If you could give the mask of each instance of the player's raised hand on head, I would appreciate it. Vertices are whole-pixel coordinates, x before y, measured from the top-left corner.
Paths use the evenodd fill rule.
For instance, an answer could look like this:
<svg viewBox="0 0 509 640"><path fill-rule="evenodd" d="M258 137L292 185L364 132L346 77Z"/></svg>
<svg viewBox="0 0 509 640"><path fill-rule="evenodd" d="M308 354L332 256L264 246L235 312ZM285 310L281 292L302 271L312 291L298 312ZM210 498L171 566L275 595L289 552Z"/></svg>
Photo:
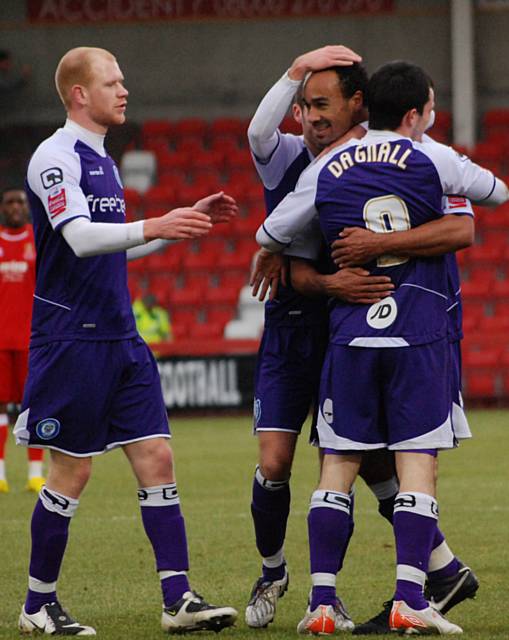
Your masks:
<svg viewBox="0 0 509 640"><path fill-rule="evenodd" d="M378 257L383 254L380 244L380 234L358 227L346 228L339 234L339 239L333 242L331 248L331 256L336 265L341 268L362 265Z"/></svg>
<svg viewBox="0 0 509 640"><path fill-rule="evenodd" d="M193 205L193 209L197 210L210 216L212 224L228 222L238 214L238 207L235 200L222 191L208 196L199 200Z"/></svg>
<svg viewBox="0 0 509 640"><path fill-rule="evenodd" d="M253 265L249 283L252 288L252 295L262 301L264 300L268 290L270 289L269 300L273 300L277 294L278 287L280 280L285 286L287 282L287 275L286 277L287 265L286 260L282 254L278 253L273 253L265 249L260 249L253 259Z"/></svg>
<svg viewBox="0 0 509 640"><path fill-rule="evenodd" d="M361 62L362 58L354 51L342 45L328 45L323 47L303 54L295 59L288 72L289 77L293 80L303 80L305 76L308 72L314 72L336 66L349 66L355 63Z"/></svg>
<svg viewBox="0 0 509 640"><path fill-rule="evenodd" d="M158 218L149 218L144 221L144 235L146 242L155 239L178 240L197 238L207 235L212 227L211 217L206 214L189 207L184 207L175 209Z"/></svg>
<svg viewBox="0 0 509 640"><path fill-rule="evenodd" d="M373 304L392 294L394 286L389 277L370 275L369 271L359 268L344 268L328 277L327 288L328 295L339 298L349 303L358 304Z"/></svg>

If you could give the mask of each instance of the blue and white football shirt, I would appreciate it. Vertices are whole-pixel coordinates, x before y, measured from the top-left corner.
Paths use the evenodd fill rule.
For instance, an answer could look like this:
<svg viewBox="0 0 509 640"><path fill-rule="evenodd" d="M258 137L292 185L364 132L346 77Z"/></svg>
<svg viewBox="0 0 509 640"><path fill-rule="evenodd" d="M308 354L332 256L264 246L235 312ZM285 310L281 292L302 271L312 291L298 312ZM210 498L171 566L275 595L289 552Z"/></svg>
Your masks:
<svg viewBox="0 0 509 640"><path fill-rule="evenodd" d="M87 217L93 222L125 223L125 204L122 185L117 167L103 147L103 137L83 129L71 121L67 121L64 127L58 130L38 147L30 161L27 176L27 190L33 221L37 253L35 289L31 344L35 346L46 342L73 339L96 340L112 340L133 337L137 334L127 284L126 252L121 252L79 259L60 233L61 227L77 217Z"/></svg>

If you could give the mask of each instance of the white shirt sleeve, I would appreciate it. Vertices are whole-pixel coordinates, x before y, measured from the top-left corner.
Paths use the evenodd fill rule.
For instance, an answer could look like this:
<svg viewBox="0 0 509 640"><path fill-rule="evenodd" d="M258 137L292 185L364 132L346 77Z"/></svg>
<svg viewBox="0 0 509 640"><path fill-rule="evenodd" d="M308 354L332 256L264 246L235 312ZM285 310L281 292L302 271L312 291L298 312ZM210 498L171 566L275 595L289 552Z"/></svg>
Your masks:
<svg viewBox="0 0 509 640"><path fill-rule="evenodd" d="M287 195L271 213L257 231L256 237L257 243L270 251L279 252L289 245L299 232L303 231L317 214L315 203L318 175L325 161L329 159L327 155L318 162L314 163L301 174L295 190Z"/></svg>
<svg viewBox="0 0 509 640"><path fill-rule="evenodd" d="M479 204L491 204L496 205L505 202L509 197L507 186L490 171L474 163L466 156L459 154L451 148L437 143L413 143L418 148L431 158L438 170L444 193L449 194L460 194Z"/></svg>
<svg viewBox="0 0 509 640"><path fill-rule="evenodd" d="M90 219L89 207L85 196L80 186L81 174L81 165L78 155L72 150L54 146L50 138L36 150L29 164L27 175L28 186L39 198L45 209L51 226L56 229L68 221L78 217L84 217Z"/></svg>
<svg viewBox="0 0 509 640"><path fill-rule="evenodd" d="M300 81L291 80L286 72L273 86L264 97L260 103L249 125L247 133L250 147L255 157L262 162L268 160L278 144L278 128L291 105L295 94L300 84Z"/></svg>
<svg viewBox="0 0 509 640"><path fill-rule="evenodd" d="M319 220L316 215L307 226L302 231L298 233L284 251L284 255L312 260L318 260L324 245L323 236L319 224Z"/></svg>
<svg viewBox="0 0 509 640"><path fill-rule="evenodd" d="M127 260L129 261L145 257L153 253L161 250L170 245L182 241L178 240L171 240L157 239L147 242L146 244L140 245L127 249Z"/></svg>
<svg viewBox="0 0 509 640"><path fill-rule="evenodd" d="M105 223L93 222L81 216L68 222L62 229L62 235L77 256L81 258L124 251L130 248L145 244L143 229L143 220L125 224Z"/></svg>

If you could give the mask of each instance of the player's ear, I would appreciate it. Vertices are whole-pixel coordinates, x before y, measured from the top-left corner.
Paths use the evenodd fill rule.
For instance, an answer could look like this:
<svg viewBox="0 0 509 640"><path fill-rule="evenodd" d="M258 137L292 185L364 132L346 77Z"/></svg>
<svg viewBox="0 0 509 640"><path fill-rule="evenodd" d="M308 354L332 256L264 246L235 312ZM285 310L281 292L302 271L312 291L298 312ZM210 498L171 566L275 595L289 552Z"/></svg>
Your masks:
<svg viewBox="0 0 509 640"><path fill-rule="evenodd" d="M299 104L295 103L293 103L292 108L292 114L294 119L298 124L302 125L302 110Z"/></svg>
<svg viewBox="0 0 509 640"><path fill-rule="evenodd" d="M357 112L364 108L364 99L362 91L358 90L352 96L349 100L350 104L351 105L354 112Z"/></svg>
<svg viewBox="0 0 509 640"><path fill-rule="evenodd" d="M70 91L71 103L76 103L80 105L86 104L87 100L87 93L86 88L81 85L73 85Z"/></svg>
<svg viewBox="0 0 509 640"><path fill-rule="evenodd" d="M406 112L402 119L401 125L402 124L408 126L412 128L414 127L421 114L419 114L416 108L413 108Z"/></svg>

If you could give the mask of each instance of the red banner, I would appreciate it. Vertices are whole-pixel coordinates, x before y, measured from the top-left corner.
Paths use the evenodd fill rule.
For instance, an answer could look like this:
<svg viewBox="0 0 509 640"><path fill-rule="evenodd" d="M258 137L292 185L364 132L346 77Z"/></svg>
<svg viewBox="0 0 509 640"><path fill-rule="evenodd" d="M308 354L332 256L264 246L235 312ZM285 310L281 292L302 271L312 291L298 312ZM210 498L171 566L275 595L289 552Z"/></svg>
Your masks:
<svg viewBox="0 0 509 640"><path fill-rule="evenodd" d="M373 14L391 12L394 8L394 0L27 0L27 19L33 23L70 24L87 23L165 21L184 19L240 19L263 18L284 18L314 16L327 16L360 14L364 13Z"/></svg>

